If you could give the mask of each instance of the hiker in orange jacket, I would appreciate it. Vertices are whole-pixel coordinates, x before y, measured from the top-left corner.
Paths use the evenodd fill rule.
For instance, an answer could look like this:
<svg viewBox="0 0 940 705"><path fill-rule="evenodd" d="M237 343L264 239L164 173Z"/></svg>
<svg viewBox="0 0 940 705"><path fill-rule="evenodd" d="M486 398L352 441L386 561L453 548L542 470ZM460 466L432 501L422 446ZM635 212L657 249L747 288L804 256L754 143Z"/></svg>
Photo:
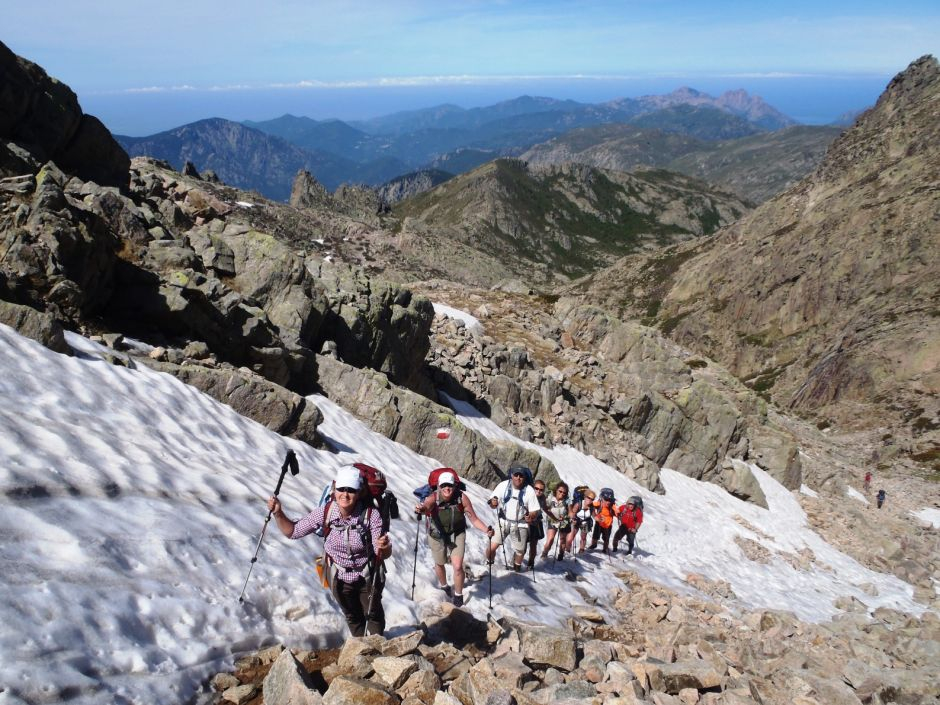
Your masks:
<svg viewBox="0 0 940 705"><path fill-rule="evenodd" d="M596 549L599 538L603 537L603 552L607 553L615 512L614 504L615 502L613 490L609 488L603 488L598 499L593 504L592 514L594 522L594 528L592 536L592 541L589 547L590 550Z"/></svg>

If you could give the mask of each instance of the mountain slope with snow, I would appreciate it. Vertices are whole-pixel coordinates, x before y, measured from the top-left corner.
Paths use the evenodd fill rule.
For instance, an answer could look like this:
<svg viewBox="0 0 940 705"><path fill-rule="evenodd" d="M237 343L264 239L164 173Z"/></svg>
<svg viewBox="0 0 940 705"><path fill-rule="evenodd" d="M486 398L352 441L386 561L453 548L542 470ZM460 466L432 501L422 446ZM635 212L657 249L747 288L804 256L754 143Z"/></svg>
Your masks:
<svg viewBox="0 0 940 705"><path fill-rule="evenodd" d="M319 450L279 436L169 376L145 369L108 364L96 344L70 334L76 357L58 355L0 325L0 504L0 561L0 678L2 703L91 702L142 703L187 701L210 675L243 651L276 642L308 648L340 642L344 622L316 581L312 563L321 546L316 538L292 543L270 527L248 586L245 606L237 600L266 512L263 499L272 491L287 448L297 452L301 473L285 479L281 497L287 514L296 519L311 508L336 467L357 459L384 469L401 504L403 520L392 522L393 551L385 600L390 633L400 633L443 597L433 581L425 540L419 542L416 602L409 600L416 524L409 520L411 492L437 463L371 432L332 401L314 397L326 417L320 431L340 453ZM567 482L613 487L619 496L643 494L648 510L635 557L614 556L610 563L686 591L688 572L728 581L742 605L790 609L803 619L822 620L835 615L834 598L851 594L871 608L883 605L920 614L907 583L866 569L825 543L809 529L793 495L755 468L771 509L765 510L735 499L719 488L664 470L665 497L649 494L609 467L570 448L544 449ZM607 597L622 584L603 555L591 554L553 567L544 562L535 576L509 574L496 562L493 579L493 613L553 624L562 623L588 595L609 610ZM467 609L481 617L487 613L487 581L470 585ZM473 530L468 537L467 562L480 574L484 536ZM767 563L748 560L735 537L751 540L770 553ZM493 521L485 489L473 485L467 490L485 521ZM461 421L495 437L500 431L458 405ZM808 549L813 557L804 569L796 558ZM877 598L863 592L862 583L877 585Z"/></svg>

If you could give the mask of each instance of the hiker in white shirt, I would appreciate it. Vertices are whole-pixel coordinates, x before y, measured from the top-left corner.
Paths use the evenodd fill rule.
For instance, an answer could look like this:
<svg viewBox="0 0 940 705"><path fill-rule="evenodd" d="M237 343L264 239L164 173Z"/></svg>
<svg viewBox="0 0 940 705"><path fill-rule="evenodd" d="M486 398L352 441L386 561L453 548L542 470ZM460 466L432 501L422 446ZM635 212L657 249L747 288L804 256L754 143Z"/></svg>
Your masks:
<svg viewBox="0 0 940 705"><path fill-rule="evenodd" d="M532 472L527 468L511 468L510 479L499 483L493 491L489 499L490 506L498 511L498 530L491 543L486 555L487 561L492 562L498 548L508 539L513 553L513 570L521 571L523 557L528 545L529 524L538 514L541 508L536 494L532 486Z"/></svg>

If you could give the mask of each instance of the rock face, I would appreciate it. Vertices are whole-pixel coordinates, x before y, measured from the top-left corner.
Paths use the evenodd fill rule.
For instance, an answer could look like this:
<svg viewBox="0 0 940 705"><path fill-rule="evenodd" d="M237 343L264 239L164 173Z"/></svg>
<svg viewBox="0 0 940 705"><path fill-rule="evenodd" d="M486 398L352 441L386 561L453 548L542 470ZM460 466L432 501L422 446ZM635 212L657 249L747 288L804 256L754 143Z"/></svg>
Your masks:
<svg viewBox="0 0 940 705"><path fill-rule="evenodd" d="M377 189L379 196L383 202L391 205L425 192L452 178L453 174L437 169L426 169L401 176L388 182Z"/></svg>
<svg viewBox="0 0 940 705"><path fill-rule="evenodd" d="M833 143L825 160L812 175L706 242L678 247L647 258L630 258L573 288L594 303L602 302L626 316L645 316L676 340L718 360L753 388L785 406L852 428L890 423L917 452L937 448L940 423L940 324L935 312L940 276L940 232L936 220L940 198L934 186L940 178L940 122L936 119L940 97L940 68L934 57L923 57L892 81L873 109Z"/></svg>
<svg viewBox="0 0 940 705"><path fill-rule="evenodd" d="M461 476L490 488L506 477L506 469L515 465L524 465L531 468L535 476L549 483L559 480L553 464L535 452L511 443L495 444L459 423L450 410L420 395L391 385L385 375L369 370L361 370L323 356L318 356L318 383L329 398L340 400L345 408L361 419L375 431L418 452L435 458L447 466L457 469ZM449 438L439 440L436 431L442 427L449 428Z"/></svg>
<svg viewBox="0 0 940 705"><path fill-rule="evenodd" d="M48 76L42 68L16 55L0 42L0 83L4 88L0 95L0 176L12 176L37 171L40 165L51 160L66 172L99 184L127 188L130 161L128 156L98 119L83 113L74 94L67 86Z"/></svg>
<svg viewBox="0 0 940 705"><path fill-rule="evenodd" d="M657 331L634 323L620 322L597 307L585 306L573 300L556 304L554 311L540 311L534 297L493 292L474 293L476 309L468 302L447 299L457 292L442 282L426 290L429 296L441 296L451 304L476 311L486 329L502 339L467 328L463 321L442 317L435 319L429 361L435 386L457 399L469 401L500 425L523 439L550 445L570 444L617 468L650 490L659 489L658 471L662 465L696 478L715 482L738 496L763 505L763 497L744 460L757 463L790 489L800 486L801 471L796 441L790 433L769 421L765 403L724 371L663 338Z"/></svg>
<svg viewBox="0 0 940 705"><path fill-rule="evenodd" d="M335 341L339 357L353 366L371 368L386 374L393 383L431 395L423 375L423 362L429 348L428 336L433 315L433 308L429 300L421 296L414 296L410 290L370 278L357 268L320 261L308 264L328 293L331 309L323 328L321 339Z"/></svg>

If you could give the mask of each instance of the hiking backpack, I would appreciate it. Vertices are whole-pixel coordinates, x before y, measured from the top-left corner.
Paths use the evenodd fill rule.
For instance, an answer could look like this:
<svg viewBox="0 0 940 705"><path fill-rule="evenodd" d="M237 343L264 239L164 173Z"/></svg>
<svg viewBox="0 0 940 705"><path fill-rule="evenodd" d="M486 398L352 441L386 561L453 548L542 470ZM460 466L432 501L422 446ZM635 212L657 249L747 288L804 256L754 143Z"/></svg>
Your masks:
<svg viewBox="0 0 940 705"><path fill-rule="evenodd" d="M354 463L353 466L360 472L361 484L360 495L367 506L377 509L382 519L382 533L387 533L390 525L390 520L400 518L397 499L393 493L387 489L387 481L383 472L372 466L362 463Z"/></svg>
<svg viewBox="0 0 940 705"><path fill-rule="evenodd" d="M422 502L428 498L431 494L437 491L439 476L446 472L453 474L456 479L455 494L459 497L466 489L465 483L461 481L458 474L454 469L447 467L433 469L429 474L427 484L413 490L413 494Z"/></svg>
<svg viewBox="0 0 940 705"><path fill-rule="evenodd" d="M428 478L428 483L412 492L423 504L432 494L436 494L435 508L428 518L439 535L435 537L448 543L451 533L444 530L443 524L439 516L439 512L441 505L440 496L437 492L440 475L451 472L455 479L455 489L453 497L448 505L457 508L463 516L465 510L462 499L467 486L460 479L454 468L442 467L431 471Z"/></svg>
<svg viewBox="0 0 940 705"><path fill-rule="evenodd" d="M585 485L580 485L575 488L572 497L572 503L577 503L581 502L584 498L586 493L589 489L589 487Z"/></svg>
<svg viewBox="0 0 940 705"><path fill-rule="evenodd" d="M643 499L639 496L631 496L626 503L632 503L637 509L643 510L644 508Z"/></svg>
<svg viewBox="0 0 940 705"><path fill-rule="evenodd" d="M610 501L614 501L615 496L613 490L606 487L601 489L600 494L600 499Z"/></svg>

